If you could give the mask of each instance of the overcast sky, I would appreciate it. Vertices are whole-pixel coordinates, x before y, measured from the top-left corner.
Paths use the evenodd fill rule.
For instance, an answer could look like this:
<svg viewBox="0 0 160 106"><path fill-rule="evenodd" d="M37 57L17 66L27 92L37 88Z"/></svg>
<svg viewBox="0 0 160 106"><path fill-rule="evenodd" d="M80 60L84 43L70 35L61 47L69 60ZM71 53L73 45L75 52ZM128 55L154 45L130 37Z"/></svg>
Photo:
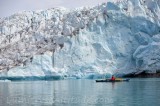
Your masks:
<svg viewBox="0 0 160 106"><path fill-rule="evenodd" d="M31 10L46 9L55 7L59 7L74 8L84 6L91 6L96 5L103 2L112 1L116 1L114 0L0 0L0 18L3 17L5 17L15 13L19 11L27 10Z"/></svg>

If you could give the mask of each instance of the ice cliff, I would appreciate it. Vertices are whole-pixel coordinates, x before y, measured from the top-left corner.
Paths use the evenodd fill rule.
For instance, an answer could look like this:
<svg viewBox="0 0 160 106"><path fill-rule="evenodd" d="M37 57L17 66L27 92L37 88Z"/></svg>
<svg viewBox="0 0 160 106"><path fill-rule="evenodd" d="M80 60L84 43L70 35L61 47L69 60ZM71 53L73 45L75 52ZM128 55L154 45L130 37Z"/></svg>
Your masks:
<svg viewBox="0 0 160 106"><path fill-rule="evenodd" d="M160 4L160 0L127 0L115 3L109 2L93 7L84 7L72 10L61 8L54 8L46 10L32 11L24 11L5 18L0 19L0 68L1 76L60 76L81 78L85 78L89 76L118 73L125 74L141 71L154 72L160 70Z"/></svg>

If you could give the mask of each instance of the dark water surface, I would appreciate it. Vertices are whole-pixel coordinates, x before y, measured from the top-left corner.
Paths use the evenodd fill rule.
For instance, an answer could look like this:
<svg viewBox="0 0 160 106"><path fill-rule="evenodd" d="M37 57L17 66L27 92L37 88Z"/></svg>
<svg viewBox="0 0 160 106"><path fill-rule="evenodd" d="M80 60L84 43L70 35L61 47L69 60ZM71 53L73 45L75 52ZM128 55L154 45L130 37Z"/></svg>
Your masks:
<svg viewBox="0 0 160 106"><path fill-rule="evenodd" d="M131 79L130 82L126 82L106 83L97 83L93 80L69 80L49 81L30 81L12 82L8 82L0 81L0 106L160 106L160 79L156 78L151 78L149 79Z"/></svg>

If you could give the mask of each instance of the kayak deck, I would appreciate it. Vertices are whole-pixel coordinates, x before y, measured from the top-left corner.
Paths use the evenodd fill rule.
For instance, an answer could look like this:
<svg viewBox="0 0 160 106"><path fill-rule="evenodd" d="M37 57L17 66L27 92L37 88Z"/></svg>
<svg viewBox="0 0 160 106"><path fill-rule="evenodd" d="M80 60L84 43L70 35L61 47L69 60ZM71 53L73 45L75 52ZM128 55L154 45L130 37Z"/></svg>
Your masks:
<svg viewBox="0 0 160 106"><path fill-rule="evenodd" d="M126 82L130 80L131 79L126 79L116 78L115 80L107 79L100 79L95 81L98 82L124 82L125 81Z"/></svg>

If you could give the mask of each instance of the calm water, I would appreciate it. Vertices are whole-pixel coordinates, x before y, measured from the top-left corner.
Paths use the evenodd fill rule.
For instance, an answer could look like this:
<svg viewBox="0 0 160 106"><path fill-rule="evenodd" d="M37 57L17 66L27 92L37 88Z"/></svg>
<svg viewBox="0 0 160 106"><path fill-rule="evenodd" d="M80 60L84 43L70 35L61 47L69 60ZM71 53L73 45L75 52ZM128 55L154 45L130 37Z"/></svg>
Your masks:
<svg viewBox="0 0 160 106"><path fill-rule="evenodd" d="M45 81L15 82L0 82L0 106L160 106L160 79L157 79L153 78L151 79L133 79L129 82L106 83L97 83L93 80L70 80L50 81Z"/></svg>

